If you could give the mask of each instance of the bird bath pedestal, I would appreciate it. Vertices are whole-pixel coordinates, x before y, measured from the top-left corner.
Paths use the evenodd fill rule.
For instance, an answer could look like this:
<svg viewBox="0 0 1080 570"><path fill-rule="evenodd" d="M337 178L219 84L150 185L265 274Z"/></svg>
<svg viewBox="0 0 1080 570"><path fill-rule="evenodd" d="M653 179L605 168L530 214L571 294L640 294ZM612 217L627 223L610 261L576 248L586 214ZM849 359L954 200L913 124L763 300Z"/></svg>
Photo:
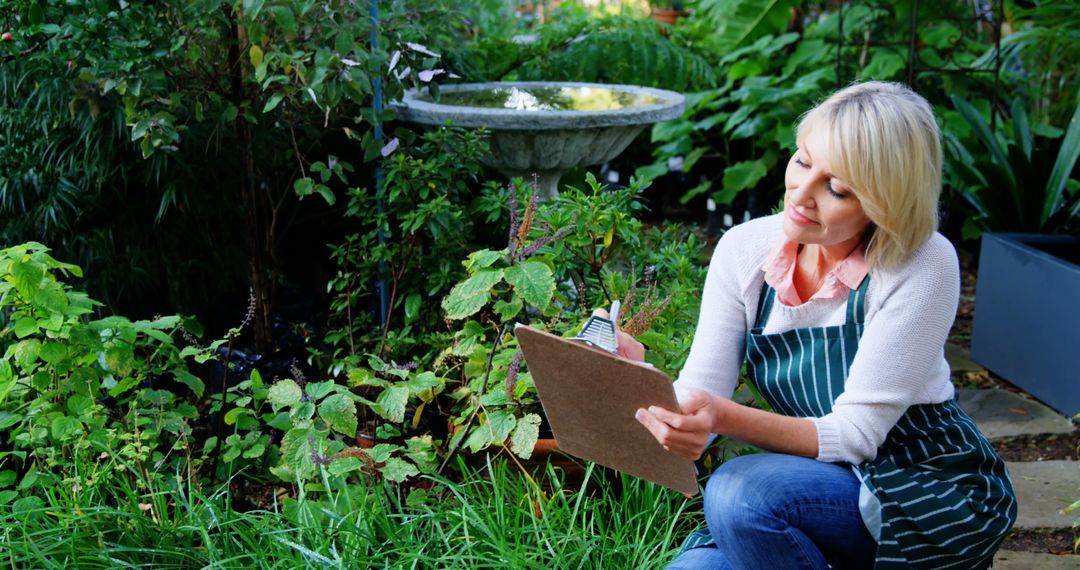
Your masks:
<svg viewBox="0 0 1080 570"><path fill-rule="evenodd" d="M408 90L400 103L393 104L400 119L421 124L441 126L448 122L457 127L489 129L491 154L484 162L509 176L538 176L538 191L542 200L557 197L559 177L568 169L599 164L617 157L645 127L651 124L680 117L684 107L684 95L670 91L635 86L555 82L492 82L440 86L440 101L435 103L426 91Z"/></svg>

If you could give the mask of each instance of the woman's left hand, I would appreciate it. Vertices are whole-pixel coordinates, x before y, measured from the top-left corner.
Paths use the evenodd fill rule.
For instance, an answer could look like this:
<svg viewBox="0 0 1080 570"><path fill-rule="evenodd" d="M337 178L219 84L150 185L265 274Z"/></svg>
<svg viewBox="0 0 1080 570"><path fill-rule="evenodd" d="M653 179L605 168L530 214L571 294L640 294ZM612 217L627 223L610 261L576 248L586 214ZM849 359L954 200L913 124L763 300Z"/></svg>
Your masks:
<svg viewBox="0 0 1080 570"><path fill-rule="evenodd" d="M646 427L663 447L672 454L693 460L700 458L707 444L716 422L716 417L720 412L720 404L717 397L702 391L691 392L686 400L680 403L683 413L673 412L653 405L647 409L638 409L634 417Z"/></svg>
<svg viewBox="0 0 1080 570"><path fill-rule="evenodd" d="M619 329L616 324L616 332L618 343L618 355L626 359L641 362L645 361L645 354L646 350L643 344L638 341L631 335ZM592 314L605 319L610 319L608 312L603 309L595 309Z"/></svg>

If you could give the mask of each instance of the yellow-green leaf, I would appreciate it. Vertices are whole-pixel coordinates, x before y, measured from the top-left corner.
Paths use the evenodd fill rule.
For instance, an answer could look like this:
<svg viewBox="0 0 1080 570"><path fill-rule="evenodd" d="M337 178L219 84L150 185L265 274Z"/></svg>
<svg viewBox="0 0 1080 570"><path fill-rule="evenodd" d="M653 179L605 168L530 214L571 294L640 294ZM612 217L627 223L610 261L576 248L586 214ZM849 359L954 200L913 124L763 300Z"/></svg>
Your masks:
<svg viewBox="0 0 1080 570"><path fill-rule="evenodd" d="M249 56L252 67L258 67L263 59L263 50L257 45L252 45L249 51Z"/></svg>

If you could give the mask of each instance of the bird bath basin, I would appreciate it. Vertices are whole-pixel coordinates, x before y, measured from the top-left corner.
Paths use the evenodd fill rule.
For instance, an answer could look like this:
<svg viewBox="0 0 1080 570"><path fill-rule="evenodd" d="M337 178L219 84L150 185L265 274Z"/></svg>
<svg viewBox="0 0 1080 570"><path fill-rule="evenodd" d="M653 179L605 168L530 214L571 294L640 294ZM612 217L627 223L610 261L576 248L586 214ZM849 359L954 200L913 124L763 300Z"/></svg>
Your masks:
<svg viewBox="0 0 1080 570"><path fill-rule="evenodd" d="M538 176L538 190L542 199L555 198L560 176L570 168L599 164L617 157L645 127L651 124L680 117L684 107L684 95L670 91L636 86L555 82L493 82L440 86L440 101L435 103L426 91L408 90L400 102L394 104L399 118L416 123L440 126L449 121L456 127L489 129L491 154L485 161L508 176Z"/></svg>

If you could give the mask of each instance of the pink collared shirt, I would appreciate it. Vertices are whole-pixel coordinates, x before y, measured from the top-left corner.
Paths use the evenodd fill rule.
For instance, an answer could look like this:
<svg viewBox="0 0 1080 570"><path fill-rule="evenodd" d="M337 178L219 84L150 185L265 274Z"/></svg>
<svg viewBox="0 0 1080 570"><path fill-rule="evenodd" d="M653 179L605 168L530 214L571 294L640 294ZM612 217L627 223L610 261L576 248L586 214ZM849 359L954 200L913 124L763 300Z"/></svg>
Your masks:
<svg viewBox="0 0 1080 570"><path fill-rule="evenodd" d="M821 287L811 298L804 301L797 292L794 283L794 279L798 249L800 244L786 238L769 257L761 269L765 272L765 281L776 291L778 301L787 306L798 306L815 299L827 299L836 297L846 290L856 290L867 274L869 269L865 259L865 246L858 247L838 265L827 274Z"/></svg>

